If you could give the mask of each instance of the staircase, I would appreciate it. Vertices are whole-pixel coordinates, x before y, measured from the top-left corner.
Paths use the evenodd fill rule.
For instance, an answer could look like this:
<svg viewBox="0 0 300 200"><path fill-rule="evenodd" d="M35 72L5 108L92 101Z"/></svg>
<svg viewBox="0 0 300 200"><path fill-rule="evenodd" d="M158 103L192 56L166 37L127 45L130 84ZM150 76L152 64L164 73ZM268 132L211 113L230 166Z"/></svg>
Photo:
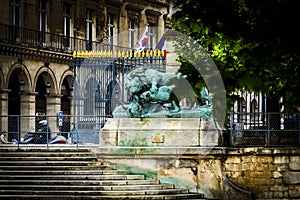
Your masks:
<svg viewBox="0 0 300 200"><path fill-rule="evenodd" d="M177 189L171 184L163 184L156 180L148 180L142 175L135 175L130 173L130 171L116 169L116 166L102 164L88 149L48 149L44 148L36 149L11 149L0 149L0 199L90 199L184 199L203 199L203 194L192 194L186 189Z"/></svg>

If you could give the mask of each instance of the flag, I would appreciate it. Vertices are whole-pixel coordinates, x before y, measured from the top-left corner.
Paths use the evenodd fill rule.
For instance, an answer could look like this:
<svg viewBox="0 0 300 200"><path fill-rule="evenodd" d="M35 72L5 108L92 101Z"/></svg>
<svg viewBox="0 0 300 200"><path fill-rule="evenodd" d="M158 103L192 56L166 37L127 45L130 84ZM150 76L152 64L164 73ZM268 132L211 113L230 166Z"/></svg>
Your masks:
<svg viewBox="0 0 300 200"><path fill-rule="evenodd" d="M137 52L141 52L142 51L146 48L147 44L148 36L148 27L147 25L144 31L137 44L139 45L136 49Z"/></svg>
<svg viewBox="0 0 300 200"><path fill-rule="evenodd" d="M166 58L166 40L164 36L163 36L158 43L156 47L156 49L158 49L163 52L164 58Z"/></svg>

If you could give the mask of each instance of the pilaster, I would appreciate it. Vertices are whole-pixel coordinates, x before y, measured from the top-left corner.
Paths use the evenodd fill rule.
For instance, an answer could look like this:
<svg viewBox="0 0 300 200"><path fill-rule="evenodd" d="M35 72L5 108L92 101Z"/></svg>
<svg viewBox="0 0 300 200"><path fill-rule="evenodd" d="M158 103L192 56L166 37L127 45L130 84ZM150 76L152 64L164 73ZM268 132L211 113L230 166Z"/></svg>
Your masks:
<svg viewBox="0 0 300 200"><path fill-rule="evenodd" d="M25 132L34 131L35 129L35 105L36 101L35 101L37 93L33 92L35 93L22 93L20 96L20 115L22 116L21 121L21 125L20 130L23 134Z"/></svg>

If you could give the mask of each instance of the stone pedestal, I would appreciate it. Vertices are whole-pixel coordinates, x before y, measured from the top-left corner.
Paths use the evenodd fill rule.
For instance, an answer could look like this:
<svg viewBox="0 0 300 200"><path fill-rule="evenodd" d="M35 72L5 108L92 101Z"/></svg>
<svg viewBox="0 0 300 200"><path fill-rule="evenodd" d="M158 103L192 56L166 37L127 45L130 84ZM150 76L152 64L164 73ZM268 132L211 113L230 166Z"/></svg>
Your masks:
<svg viewBox="0 0 300 200"><path fill-rule="evenodd" d="M217 127L216 122L212 119L186 118L109 118L104 127L100 131L99 142L100 146L216 146L221 145L221 129Z"/></svg>

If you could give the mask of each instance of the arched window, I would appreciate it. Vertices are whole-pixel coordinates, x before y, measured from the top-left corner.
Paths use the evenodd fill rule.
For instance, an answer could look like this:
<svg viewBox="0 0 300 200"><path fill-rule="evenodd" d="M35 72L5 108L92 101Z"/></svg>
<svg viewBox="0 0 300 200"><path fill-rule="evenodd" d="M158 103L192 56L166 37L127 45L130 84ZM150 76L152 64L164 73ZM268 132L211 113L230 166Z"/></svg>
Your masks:
<svg viewBox="0 0 300 200"><path fill-rule="evenodd" d="M251 122L255 122L258 121L259 117L258 103L256 99L253 99L251 102L250 106L251 118Z"/></svg>

